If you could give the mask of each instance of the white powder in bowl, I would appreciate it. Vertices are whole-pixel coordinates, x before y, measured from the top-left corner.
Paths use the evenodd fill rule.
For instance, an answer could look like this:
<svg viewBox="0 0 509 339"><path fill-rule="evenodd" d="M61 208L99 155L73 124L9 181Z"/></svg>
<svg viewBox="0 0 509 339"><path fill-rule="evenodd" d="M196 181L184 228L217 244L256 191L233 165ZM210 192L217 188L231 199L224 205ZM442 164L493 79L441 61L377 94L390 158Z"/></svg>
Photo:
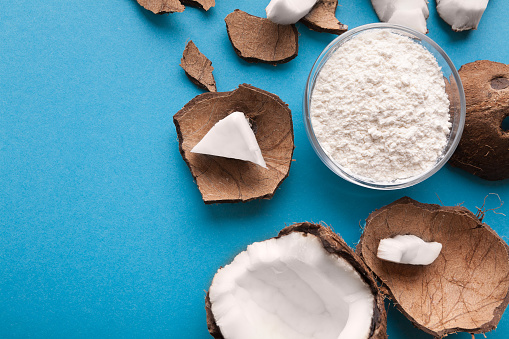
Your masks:
<svg viewBox="0 0 509 339"><path fill-rule="evenodd" d="M445 148L451 126L449 114L449 101L445 89L444 77L434 56L422 46L403 36L384 30L373 30L359 35L346 42L335 51L320 71L312 94L310 111L313 130L325 153L347 172L357 177L363 177L378 182L393 182L422 174L434 166Z"/></svg>

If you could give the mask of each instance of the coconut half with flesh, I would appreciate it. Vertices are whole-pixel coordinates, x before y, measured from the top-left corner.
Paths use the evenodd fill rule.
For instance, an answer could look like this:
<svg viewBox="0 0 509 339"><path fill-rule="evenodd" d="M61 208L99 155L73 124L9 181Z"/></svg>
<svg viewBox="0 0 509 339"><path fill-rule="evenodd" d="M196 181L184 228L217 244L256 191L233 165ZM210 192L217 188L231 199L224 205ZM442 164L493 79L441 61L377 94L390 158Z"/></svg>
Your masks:
<svg viewBox="0 0 509 339"><path fill-rule="evenodd" d="M255 199L270 199L282 182L289 174L293 154L294 144L292 116L287 104L274 94L246 84L241 84L238 89L228 92L203 93L194 98L175 114L173 118L177 132L180 153L188 166L206 204L233 202L245 202ZM245 145L258 144L267 169L253 162L196 153L192 151L196 145L202 141L209 131L219 122L234 112L242 112L248 120L255 135L256 140ZM219 154L223 155L228 152L217 150ZM219 145L215 139L214 146Z"/></svg>
<svg viewBox="0 0 509 339"><path fill-rule="evenodd" d="M274 238L249 245L246 251L242 252L228 265L218 270L214 277L206 298L207 321L210 334L217 339L277 339L310 339L314 338L329 339L386 338L386 313L384 307L383 298L371 273L360 259L339 236L329 229L319 225L308 223L300 223L285 228Z"/></svg>
<svg viewBox="0 0 509 339"><path fill-rule="evenodd" d="M364 231L356 250L367 265L380 280L398 309L413 322L415 326L438 338L457 332L482 333L495 329L509 301L509 246L487 225L481 222L472 212L461 206L448 207L421 203L406 197L375 211L368 217ZM377 257L377 249L381 240L403 234L413 234L428 242L438 242L442 244L442 249L437 259L429 265L410 265L388 262Z"/></svg>

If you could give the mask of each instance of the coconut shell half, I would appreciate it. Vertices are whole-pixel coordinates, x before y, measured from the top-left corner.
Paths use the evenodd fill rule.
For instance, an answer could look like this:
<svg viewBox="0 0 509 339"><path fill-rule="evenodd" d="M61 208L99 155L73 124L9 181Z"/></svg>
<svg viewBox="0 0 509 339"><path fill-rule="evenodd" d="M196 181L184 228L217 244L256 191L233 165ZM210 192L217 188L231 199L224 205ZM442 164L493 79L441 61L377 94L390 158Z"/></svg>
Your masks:
<svg viewBox="0 0 509 339"><path fill-rule="evenodd" d="M466 101L466 117L464 130L459 144L449 163L487 180L500 180L509 178L509 131L504 131L502 125L505 118L509 117L509 65L485 60L481 60L463 65L459 71L464 89Z"/></svg>
<svg viewBox="0 0 509 339"><path fill-rule="evenodd" d="M289 173L294 147L293 123L290 109L278 96L247 84L241 84L239 88L231 92L207 93L199 95L193 99L174 115L173 119L177 130L180 152L184 160L190 169L206 204L229 202L244 202L256 199L271 199L275 191ZM243 112L249 120L266 163L267 169L250 162L189 152L217 122L236 111Z"/></svg>
<svg viewBox="0 0 509 339"><path fill-rule="evenodd" d="M298 32L295 25L282 25L276 24L268 19L254 16L237 9L226 17L225 21L229 38L235 51L239 57L249 62L260 62L274 64L285 63L296 57L298 53Z"/></svg>
<svg viewBox="0 0 509 339"><path fill-rule="evenodd" d="M348 26L343 24L338 21L335 15L336 9L338 4L338 0L318 0L312 10L303 18L300 21L309 28L315 31L336 34L341 34L348 30Z"/></svg>
<svg viewBox="0 0 509 339"><path fill-rule="evenodd" d="M295 224L282 229L276 239L295 232L299 232L305 235L314 235L320 240L325 250L330 254L341 257L351 264L364 281L369 286L374 298L374 311L370 330L369 339L382 339L387 338L386 328L387 324L387 316L384 304L384 296L380 291L374 277L368 268L361 259L345 242L341 237L330 229L320 225L305 222ZM207 293L205 306L207 315L207 323L210 334L217 339L225 339L220 328L217 324L211 309L211 304L208 291Z"/></svg>
<svg viewBox="0 0 509 339"><path fill-rule="evenodd" d="M509 301L509 247L489 226L480 222L473 213L463 207L445 207L429 204L424 204L405 197L372 213L367 219L365 228L356 251L387 289L389 295L399 310L413 322L415 326L436 337L442 337L454 332L484 333L495 329ZM440 255L432 264L425 266L400 264L384 261L376 257L380 240L402 234L413 234L428 242L436 241L443 245Z"/></svg>

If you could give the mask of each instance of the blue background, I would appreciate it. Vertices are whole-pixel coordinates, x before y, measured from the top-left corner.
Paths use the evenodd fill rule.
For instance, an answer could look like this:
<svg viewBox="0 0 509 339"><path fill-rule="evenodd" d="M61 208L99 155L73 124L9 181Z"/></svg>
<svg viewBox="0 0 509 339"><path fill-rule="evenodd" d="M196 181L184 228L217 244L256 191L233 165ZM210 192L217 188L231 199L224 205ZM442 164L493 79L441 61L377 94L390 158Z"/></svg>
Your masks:
<svg viewBox="0 0 509 339"><path fill-rule="evenodd" d="M224 17L237 8L262 17L267 1L221 0L208 12L189 7L183 12L158 17L140 7L134 0L83 1L21 0L0 2L0 338L210 338L205 321L204 298L214 273L250 243L275 236L285 225L303 221L324 222L332 226L353 247L361 235L360 225L372 211L406 195L425 203L461 204L474 211L488 193L498 193L503 200L509 201L509 180L490 183L447 165L430 179L412 188L389 192L375 191L355 186L335 176L317 158L306 137L302 115L302 98L307 75L318 54L336 36L311 31L299 23L299 55L294 61L278 66L246 63L235 55L225 30ZM244 82L278 94L293 112L296 148L290 174L271 201L255 201L243 204L205 205L180 154L172 116L193 97L202 92L187 79L179 64L186 41L191 39L212 62L219 92L232 90ZM509 63L508 34L509 1L491 0L477 31L456 34L437 16L434 1L430 2L429 36L444 48L457 67L482 58ZM340 0L337 16L351 28L378 21L369 0ZM391 338L428 338L390 305L388 332ZM509 236L509 218L488 212L485 219L506 241ZM488 338L509 338L509 310ZM489 209L500 205L495 195L486 199ZM509 215L509 202L498 211ZM451 335L451 338L470 338L468 334Z"/></svg>

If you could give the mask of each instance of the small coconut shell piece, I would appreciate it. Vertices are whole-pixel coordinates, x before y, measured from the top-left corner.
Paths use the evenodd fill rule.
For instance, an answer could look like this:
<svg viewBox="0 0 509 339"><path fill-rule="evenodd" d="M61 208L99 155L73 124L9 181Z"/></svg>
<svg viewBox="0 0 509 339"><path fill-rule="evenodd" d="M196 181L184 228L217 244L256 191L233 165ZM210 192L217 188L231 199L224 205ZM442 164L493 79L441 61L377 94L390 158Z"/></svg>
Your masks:
<svg viewBox="0 0 509 339"><path fill-rule="evenodd" d="M278 96L246 84L241 84L239 88L231 92L205 93L197 96L182 108L173 118L177 130L180 152L184 160L189 167L206 204L228 202L244 202L256 199L270 199L279 185L288 176L294 147L293 125L290 109ZM250 121L258 143L268 168L266 169L253 163L239 160L193 153L190 151L216 123L231 113L236 112L243 112Z"/></svg>
<svg viewBox="0 0 509 339"><path fill-rule="evenodd" d="M335 15L336 9L338 4L338 0L319 0L315 5L311 11L303 18L300 21L309 28L315 31L336 34L341 34L348 30L348 26L343 24L338 21Z"/></svg>
<svg viewBox="0 0 509 339"><path fill-rule="evenodd" d="M509 131L502 130L502 125L505 118L509 117L509 65L485 60L481 60L463 65L459 71L464 89L466 101L466 117L464 130L459 144L449 163L487 180L500 180L509 178Z"/></svg>
<svg viewBox="0 0 509 339"><path fill-rule="evenodd" d="M217 92L216 85L212 72L214 69L210 60L206 56L201 53L193 42L189 41L184 50L180 65L184 70L189 79L198 86L211 92Z"/></svg>
<svg viewBox="0 0 509 339"><path fill-rule="evenodd" d="M156 14L161 14L177 12L184 12L185 6L178 0L136 0L140 5L146 9Z"/></svg>
<svg viewBox="0 0 509 339"><path fill-rule="evenodd" d="M274 23L268 19L254 16L237 9L225 18L228 35L234 49L238 56L249 62L260 62L274 64L285 63L296 57L298 53L298 33L295 25L279 25Z"/></svg>
<svg viewBox="0 0 509 339"><path fill-rule="evenodd" d="M483 333L495 329L509 301L509 247L488 225L484 224L472 213L464 207L442 207L437 205L423 204L405 197L370 214L356 251L387 289L389 295L394 301L399 310L413 322L415 326L438 338L460 331L472 333ZM399 234L413 234L428 242L433 241L440 242L443 246L440 255L432 264L425 266L406 265L384 261L376 257L378 245L381 239L392 237Z"/></svg>
<svg viewBox="0 0 509 339"><path fill-rule="evenodd" d="M207 12L210 8L215 6L215 0L180 0L182 4L191 6L203 9Z"/></svg>
<svg viewBox="0 0 509 339"><path fill-rule="evenodd" d="M301 233L305 236L313 235L319 239L324 249L330 254L346 260L357 272L370 289L374 297L373 314L370 331L368 339L382 339L387 338L386 328L387 324L387 316L384 305L384 296L380 291L374 277L371 272L361 259L345 242L341 237L330 229L320 225L305 222L295 224L284 228L275 239L295 233ZM209 292L207 292L205 303L207 318L207 323L210 334L217 339L225 339L220 328L216 322L212 310Z"/></svg>

